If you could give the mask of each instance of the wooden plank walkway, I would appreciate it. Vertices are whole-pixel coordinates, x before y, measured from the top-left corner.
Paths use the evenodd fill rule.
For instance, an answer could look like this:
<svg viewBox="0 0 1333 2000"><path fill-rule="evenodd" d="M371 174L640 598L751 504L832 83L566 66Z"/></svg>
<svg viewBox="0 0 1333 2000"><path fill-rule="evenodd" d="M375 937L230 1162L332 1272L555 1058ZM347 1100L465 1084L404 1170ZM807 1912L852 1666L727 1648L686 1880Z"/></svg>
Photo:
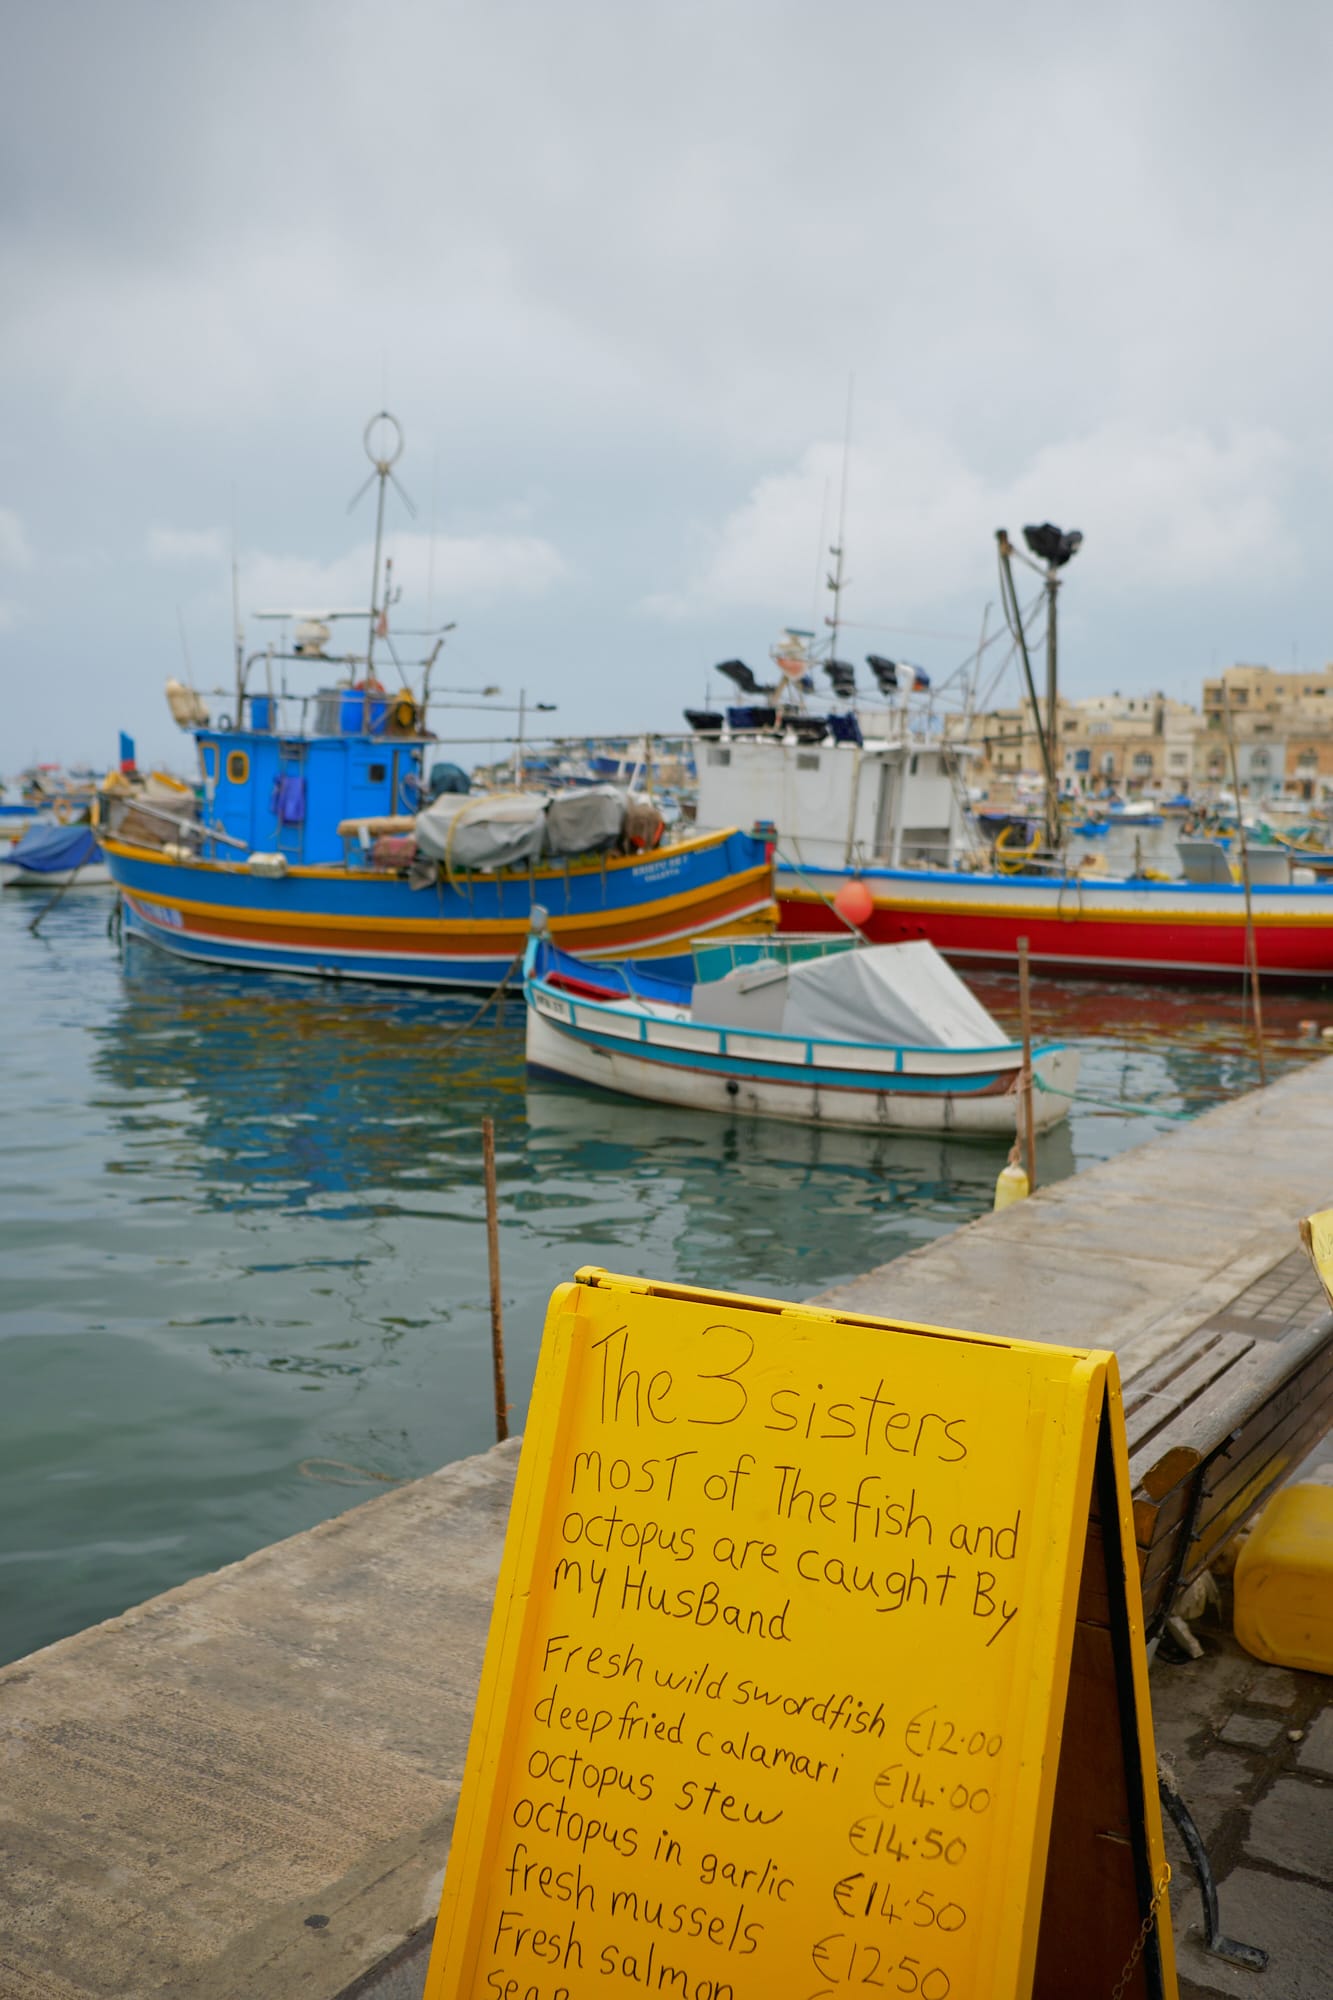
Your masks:
<svg viewBox="0 0 1333 2000"><path fill-rule="evenodd" d="M1333 1064L1332 1060L1294 1072L1266 1091L1218 1108L1147 1147L1128 1152L812 1301L836 1309L964 1327L1016 1337L1113 1348L1121 1361L1136 1518L1148 1629L1165 1615L1176 1591L1198 1574L1238 1525L1319 1441L1333 1424L1333 1317L1296 1234L1300 1216L1333 1203Z"/></svg>

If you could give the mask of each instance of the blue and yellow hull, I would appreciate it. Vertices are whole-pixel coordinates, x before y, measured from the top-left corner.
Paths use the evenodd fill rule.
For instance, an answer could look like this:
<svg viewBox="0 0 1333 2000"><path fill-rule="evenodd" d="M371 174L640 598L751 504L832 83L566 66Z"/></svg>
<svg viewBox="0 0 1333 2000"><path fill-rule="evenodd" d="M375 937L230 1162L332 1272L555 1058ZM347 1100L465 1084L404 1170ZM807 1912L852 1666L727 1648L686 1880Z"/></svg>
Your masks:
<svg viewBox="0 0 1333 2000"><path fill-rule="evenodd" d="M564 949L595 959L665 956L685 950L689 939L716 931L769 927L775 920L770 853L762 841L732 831L701 836L644 855L600 857L517 873L480 874L413 889L404 877L362 868L295 867L279 879L255 875L242 863L170 860L156 850L107 839L103 848L114 880L123 893L127 931L183 958L258 971L483 990L494 988L523 952L534 904L546 909L552 935Z"/></svg>

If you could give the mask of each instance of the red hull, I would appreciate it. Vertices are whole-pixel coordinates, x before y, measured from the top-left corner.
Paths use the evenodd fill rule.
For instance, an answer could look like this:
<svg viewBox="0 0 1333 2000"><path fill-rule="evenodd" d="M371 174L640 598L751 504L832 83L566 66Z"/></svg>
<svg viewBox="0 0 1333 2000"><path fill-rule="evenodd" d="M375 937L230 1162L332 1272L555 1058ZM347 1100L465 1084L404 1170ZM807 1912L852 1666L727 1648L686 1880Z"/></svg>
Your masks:
<svg viewBox="0 0 1333 2000"><path fill-rule="evenodd" d="M923 893L920 881L898 893L870 875L859 878L874 893L875 907L861 928L874 943L895 943L924 937L959 965L1006 967L1017 962L1019 938L1027 938L1033 964L1076 977L1215 981L1240 977L1246 964L1246 925L1239 895L1224 916L1196 907L1173 912L1164 896L1160 907L1131 911L1077 906L1078 891L1071 889L1061 910L1055 892L1043 882L1029 895L1020 880L1004 886L1002 905L982 895L970 901L955 876L937 894ZM1256 893L1255 932L1260 973L1269 977L1314 982L1333 979L1333 896L1327 912L1294 910L1291 896L1272 902ZM845 927L828 901L779 882L780 931L843 932ZM1137 890L1135 900L1154 902L1154 890ZM1181 897L1196 905L1205 899Z"/></svg>

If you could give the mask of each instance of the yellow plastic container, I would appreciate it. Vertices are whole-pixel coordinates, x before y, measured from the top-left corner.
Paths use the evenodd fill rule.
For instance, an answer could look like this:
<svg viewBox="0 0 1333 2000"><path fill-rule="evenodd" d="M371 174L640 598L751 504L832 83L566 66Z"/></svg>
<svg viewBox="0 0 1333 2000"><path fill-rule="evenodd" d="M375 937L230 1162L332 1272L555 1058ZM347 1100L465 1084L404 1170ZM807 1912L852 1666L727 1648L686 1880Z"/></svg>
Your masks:
<svg viewBox="0 0 1333 2000"><path fill-rule="evenodd" d="M993 1208L999 1211L1028 1196L1030 1192L1028 1177L1024 1169L1013 1161L1002 1169L997 1179Z"/></svg>
<svg viewBox="0 0 1333 2000"><path fill-rule="evenodd" d="M1235 1568L1235 1634L1250 1654L1277 1665L1333 1674L1333 1486L1303 1482L1280 1490L1270 1502L1241 1552Z"/></svg>

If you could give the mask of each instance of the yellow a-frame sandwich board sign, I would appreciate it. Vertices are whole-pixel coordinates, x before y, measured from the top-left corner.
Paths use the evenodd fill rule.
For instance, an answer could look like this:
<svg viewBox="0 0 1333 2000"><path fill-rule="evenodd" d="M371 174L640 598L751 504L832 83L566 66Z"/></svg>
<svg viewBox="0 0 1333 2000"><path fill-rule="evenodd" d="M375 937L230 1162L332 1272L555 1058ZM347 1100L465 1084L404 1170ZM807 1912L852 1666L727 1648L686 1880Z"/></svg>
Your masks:
<svg viewBox="0 0 1333 2000"><path fill-rule="evenodd" d="M1010 2000L1176 1996L1123 1421L1115 1356L894 1323L584 1271L549 1306L425 2000L638 2000L649 1993L679 2000Z"/></svg>

